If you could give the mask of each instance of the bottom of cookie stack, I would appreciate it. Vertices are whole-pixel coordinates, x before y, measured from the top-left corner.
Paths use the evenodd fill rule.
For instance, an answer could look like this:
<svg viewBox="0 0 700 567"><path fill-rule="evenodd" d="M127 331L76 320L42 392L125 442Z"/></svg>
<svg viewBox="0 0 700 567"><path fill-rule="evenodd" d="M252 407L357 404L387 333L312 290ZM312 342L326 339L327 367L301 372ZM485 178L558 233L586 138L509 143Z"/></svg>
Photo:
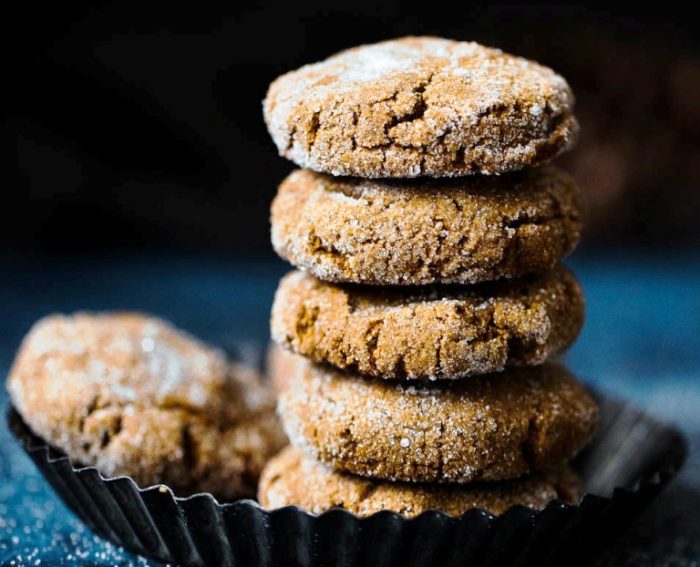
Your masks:
<svg viewBox="0 0 700 567"><path fill-rule="evenodd" d="M551 501L558 498L570 502L576 502L581 496L580 481L575 472L567 466L545 473L510 481L473 483L463 485L453 484L416 483L384 481L335 470L306 455L299 449L288 447L269 463L261 480L259 500L264 507L274 509L294 504L316 515L333 508L343 508L363 518L380 511L389 510L411 518L429 510L439 510L449 515L457 516L473 508L482 509L499 516L514 505L523 505L537 510L542 509Z"/></svg>
<svg viewBox="0 0 700 567"><path fill-rule="evenodd" d="M218 504L207 492L179 499L163 484L141 489L129 477L103 478L94 467L77 468L33 433L13 408L8 413L10 430L63 501L93 532L128 550L172 564L203 565L332 565L392 567L398 565L568 565L581 563L627 526L681 468L687 448L679 431L624 403L602 396L597 398L600 405L600 425L593 441L575 461L575 470L580 473L584 495L578 507L556 499L539 512L517 506L498 517L475 509L454 519L432 511L412 519L384 511L366 518L339 508L324 514L312 514L301 508L264 509L250 499Z"/></svg>
<svg viewBox="0 0 700 567"><path fill-rule="evenodd" d="M581 496L580 480L567 463L589 442L597 422L597 405L583 387L561 365L549 363L539 367L510 369L503 372L460 380L429 382L392 381L366 377L320 365L275 347L269 359L270 373L279 393L279 408L291 445L268 464L260 481L258 499L268 509L295 505L316 514L335 508L343 508L361 517L387 509L411 518L429 510L438 510L455 517L475 507L499 515L516 504L542 510L554 498L575 503Z"/></svg>

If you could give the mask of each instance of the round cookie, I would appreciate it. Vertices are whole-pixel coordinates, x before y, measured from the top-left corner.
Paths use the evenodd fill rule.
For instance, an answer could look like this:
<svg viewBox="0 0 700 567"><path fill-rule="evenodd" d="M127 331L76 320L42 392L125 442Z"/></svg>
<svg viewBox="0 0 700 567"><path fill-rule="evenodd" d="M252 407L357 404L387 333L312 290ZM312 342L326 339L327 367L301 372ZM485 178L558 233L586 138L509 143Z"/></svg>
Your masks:
<svg viewBox="0 0 700 567"><path fill-rule="evenodd" d="M556 364L510 369L502 373L478 376L463 380L423 383L396 382L370 379L320 366L298 357L296 366L279 394L278 409L291 443L331 467L364 476L411 482L442 482L465 483L483 480L504 480L560 466L573 458L592 436L597 422L597 406L585 389L562 367Z"/></svg>
<svg viewBox="0 0 700 567"><path fill-rule="evenodd" d="M492 177L479 176L452 180L383 181L333 177L304 170L293 171L282 183L271 208L272 242L277 253L286 260L326 281L387 285L465 284L519 276L550 268L574 249L580 238L582 203L580 191L572 178L558 167L546 166L504 176Z"/></svg>
<svg viewBox="0 0 700 567"><path fill-rule="evenodd" d="M302 167L322 172L371 178L433 176L461 176L469 174L498 174L547 161L574 144L578 129L573 113L574 97L566 81L550 69L530 61L470 42L460 42L432 37L405 37L346 50L321 62L308 65L279 77L271 84L264 102L264 116L270 133L280 153Z"/></svg>
<svg viewBox="0 0 700 567"><path fill-rule="evenodd" d="M580 481L575 473L567 467L547 473L510 481L464 485L446 485L391 482L365 478L333 470L304 455L300 450L288 447L270 461L262 473L257 497L263 507L271 509L295 505L317 515L333 508L343 508L361 517L366 517L383 510L390 510L408 517L414 517L428 510L439 510L449 515L457 516L473 508L483 509L495 515L502 514L515 504L542 510L551 500L558 498L573 502L580 498Z"/></svg>
<svg viewBox="0 0 700 567"><path fill-rule="evenodd" d="M169 485L179 496L207 490L223 500L254 494L257 479L267 459L287 443L274 411L274 398L251 369L229 363L224 355L157 319L136 314L79 314L71 316L50 316L38 322L24 340L8 378L8 388L14 405L35 434L66 453L76 464L95 465L105 476L129 475L141 486L163 483Z"/></svg>
<svg viewBox="0 0 700 567"><path fill-rule="evenodd" d="M573 343L583 324L584 306L582 292L572 273L562 266L540 275L467 287L404 288L340 285L323 282L303 272L292 272L283 278L276 293L272 309L271 332L273 340L287 349L319 362L366 375L391 379L449 379L499 371L507 366L536 365L561 353Z"/></svg>

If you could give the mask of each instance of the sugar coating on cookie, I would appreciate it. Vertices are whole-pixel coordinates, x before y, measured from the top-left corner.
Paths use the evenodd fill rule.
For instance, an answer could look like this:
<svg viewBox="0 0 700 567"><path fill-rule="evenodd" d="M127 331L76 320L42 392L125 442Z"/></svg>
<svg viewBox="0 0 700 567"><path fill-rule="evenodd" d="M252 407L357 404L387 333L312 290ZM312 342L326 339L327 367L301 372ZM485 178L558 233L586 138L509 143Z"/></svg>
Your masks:
<svg viewBox="0 0 700 567"><path fill-rule="evenodd" d="M574 249L580 238L582 209L581 194L574 180L558 167L545 166L505 176L493 177L476 176L452 180L418 180L402 181L337 178L304 170L296 170L283 181L271 207L271 234L273 247L282 258L324 280L382 285L422 285L436 283L471 283L514 277L551 268Z"/></svg>
<svg viewBox="0 0 700 567"><path fill-rule="evenodd" d="M310 458L296 448L288 447L270 461L261 475L258 498L262 506L271 509L294 505L317 515L333 508L343 508L363 518L383 510L393 511L408 517L414 517L428 510L438 510L455 517L473 508L479 508L496 515L502 514L515 504L541 510L552 500L558 498L573 502L580 498L580 481L575 473L568 467L518 480L464 485L446 485L391 482L366 478L334 470Z"/></svg>
<svg viewBox="0 0 700 567"><path fill-rule="evenodd" d="M272 308L271 333L273 340L287 349L319 362L371 376L389 379L452 379L503 370L506 366L536 365L560 354L573 343L583 325L584 305L582 291L572 273L562 266L541 275L465 287L450 286L410 288L400 287L375 287L326 283L302 272L292 272L280 281Z"/></svg>
<svg viewBox="0 0 700 567"><path fill-rule="evenodd" d="M278 409L291 443L331 467L363 476L410 482L466 482L509 479L559 466L573 458L592 436L597 422L597 405L585 389L561 366L550 363L537 367L514 368L498 373L451 381L410 383L371 379L314 364L299 356L297 363L279 394Z"/></svg>
<svg viewBox="0 0 700 567"><path fill-rule="evenodd" d="M49 443L64 451L76 464L95 465L106 476L130 475L141 485L164 483L172 487L179 495L206 490L223 499L252 494L259 474L267 459L286 442L274 411L274 399L253 370L227 361L224 355L158 319L137 314L96 314L80 313L70 316L50 316L36 323L23 342L8 378L8 387L14 405L34 432Z"/></svg>
<svg viewBox="0 0 700 567"><path fill-rule="evenodd" d="M566 81L552 70L531 61L471 42L461 42L433 37L406 37L346 50L318 63L308 65L279 77L271 84L264 102L264 116L270 133L280 153L302 167L333 174L375 178L385 177L456 176L471 174L497 174L545 162L573 145L578 129L573 113L574 97Z"/></svg>

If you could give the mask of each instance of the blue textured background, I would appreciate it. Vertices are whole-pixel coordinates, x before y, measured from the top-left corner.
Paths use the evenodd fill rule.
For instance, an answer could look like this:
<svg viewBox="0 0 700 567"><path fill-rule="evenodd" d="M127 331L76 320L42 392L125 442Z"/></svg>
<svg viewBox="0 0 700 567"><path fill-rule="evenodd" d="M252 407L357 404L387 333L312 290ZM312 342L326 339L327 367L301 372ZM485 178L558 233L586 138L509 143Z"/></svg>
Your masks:
<svg viewBox="0 0 700 567"><path fill-rule="evenodd" d="M647 512L596 563L600 565L697 565L700 560L700 319L700 253L580 253L569 263L583 284L587 299L587 325L566 359L578 376L600 389L631 400L650 411L679 425L688 436L690 453L684 470ZM122 255L58 260L5 258L0 266L0 369L5 376L20 339L35 320L50 312L83 309L136 309L148 311L173 321L176 325L227 349L239 344L262 345L267 337L267 317L277 280L287 269L283 264L239 263L208 257L162 255ZM105 565L152 564L92 535L57 499L7 431L4 415L7 399L3 388L0 399L3 416L0 425L0 565L78 564Z"/></svg>

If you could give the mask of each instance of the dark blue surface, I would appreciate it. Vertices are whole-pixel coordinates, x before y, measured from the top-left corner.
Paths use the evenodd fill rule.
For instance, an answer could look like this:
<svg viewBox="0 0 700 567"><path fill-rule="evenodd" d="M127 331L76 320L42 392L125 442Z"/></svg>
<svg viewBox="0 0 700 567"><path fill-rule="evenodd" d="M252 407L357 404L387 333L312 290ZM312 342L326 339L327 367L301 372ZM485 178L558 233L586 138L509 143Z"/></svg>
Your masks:
<svg viewBox="0 0 700 567"><path fill-rule="evenodd" d="M601 565L698 565L700 554L700 254L582 253L569 262L581 280L587 296L587 325L567 357L570 367L583 379L602 390L632 400L656 414L680 425L690 440L690 455L684 470L655 504L610 551L596 562ZM5 260L0 267L0 369L5 376L21 338L35 320L50 312L83 309L137 309L152 312L201 337L226 348L250 345L249 352L255 353L266 340L269 309L277 280L287 269L283 264L237 263L196 256L142 256L95 257L78 260ZM133 556L94 536L60 503L6 430L4 411L0 432L0 564L57 564L124 565L150 562ZM8 398L2 389L0 404L5 409Z"/></svg>

